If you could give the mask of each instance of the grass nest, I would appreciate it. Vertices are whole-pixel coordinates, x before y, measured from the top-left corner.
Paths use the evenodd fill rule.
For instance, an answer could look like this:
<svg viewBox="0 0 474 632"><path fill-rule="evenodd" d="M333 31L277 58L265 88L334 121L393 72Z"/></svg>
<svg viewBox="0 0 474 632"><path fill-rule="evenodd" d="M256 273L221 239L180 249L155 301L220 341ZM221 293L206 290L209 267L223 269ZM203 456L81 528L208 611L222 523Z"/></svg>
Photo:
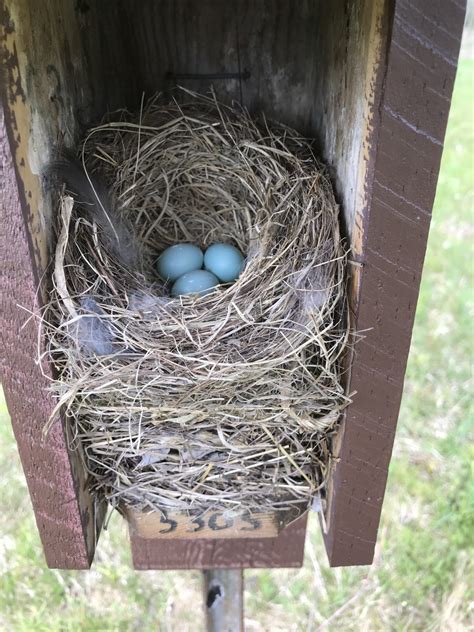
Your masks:
<svg viewBox="0 0 474 632"><path fill-rule="evenodd" d="M47 330L47 355L57 368L57 410L64 410L74 447L81 450L92 490L118 508L203 513L212 509L267 511L305 505L324 484L330 452L329 441L348 399L341 382L341 361L349 336L345 290L345 252L339 235L338 209L326 171L313 154L310 143L294 130L280 124L252 118L243 108L223 106L215 98L182 91L170 104L155 97L134 117L125 112L90 130L82 146L81 157L92 196L72 186L73 198L62 188L51 297L42 323ZM153 263L165 247L184 240L204 248L217 241L233 244L246 254L246 264L238 280L202 296L169 297L169 287L156 276Z"/></svg>

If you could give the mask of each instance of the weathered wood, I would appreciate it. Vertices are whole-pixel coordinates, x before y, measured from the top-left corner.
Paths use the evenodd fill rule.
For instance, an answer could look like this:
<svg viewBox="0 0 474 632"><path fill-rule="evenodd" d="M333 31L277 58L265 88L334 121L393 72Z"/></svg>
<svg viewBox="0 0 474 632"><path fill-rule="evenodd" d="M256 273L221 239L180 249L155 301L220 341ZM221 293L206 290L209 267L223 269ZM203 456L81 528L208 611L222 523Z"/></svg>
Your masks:
<svg viewBox="0 0 474 632"><path fill-rule="evenodd" d="M80 48L78 25L73 0L53 0L34 2L27 0L0 0L0 57L2 64L2 97L6 114L12 122L11 136L12 142L12 153L20 189L24 190L23 209L33 256L40 278L47 265L53 237L53 216L55 209L50 196L41 181L43 173L57 155L57 146L74 146L78 139L79 112L88 106L89 96L84 61L78 52Z"/></svg>
<svg viewBox="0 0 474 632"><path fill-rule="evenodd" d="M34 15L27 2L0 1L0 57L2 62L0 112L0 164L2 171L0 254L2 369L1 377L48 565L63 568L87 568L92 560L103 514L103 507L96 507L86 485L84 468L78 453L68 451L67 440L59 419L45 439L41 433L56 403L47 390L53 373L50 367L37 365L37 357L43 350L43 342L38 339L38 319L46 284L40 288L48 260L48 252L52 237L51 200L41 187L40 173L50 159L55 136L74 129L75 121L68 101L60 90L62 80L67 85L68 60L54 44L65 30L58 7L50 3ZM41 46L34 46L35 35L43 25ZM74 88L69 84L69 97Z"/></svg>
<svg viewBox="0 0 474 632"><path fill-rule="evenodd" d="M163 569L179 569L194 568L198 569L231 568L294 567L302 565L304 550L304 539L306 527L307 514L305 514L285 528L276 538L216 539L185 540L181 539L165 540L153 540L137 537L131 539L133 561L134 567L138 570Z"/></svg>
<svg viewBox="0 0 474 632"><path fill-rule="evenodd" d="M316 139L318 147L333 173L349 235L357 221L357 214L363 210L358 199L364 179L367 128L373 97L373 80L386 33L382 24L391 3L387 0L361 0L357 2L313 0L202 0L143 0L139 3L115 1L93 4L83 17L88 27L83 30L84 45L88 59L98 60L91 72L108 70L107 106L114 108L121 106L138 107L143 90L148 96L159 90L169 90L178 83L197 91L208 91L212 86L219 98L227 102L239 100L252 112L287 123ZM244 80L208 79L207 74L239 72L249 74ZM186 76L181 80L169 79L170 74ZM117 39L130 43L127 47L117 46ZM125 68L122 75L111 68Z"/></svg>
<svg viewBox="0 0 474 632"><path fill-rule="evenodd" d="M243 600L244 580L242 570L224 569L226 570L210 570L204 571L204 598L206 614L206 625L208 632L244 632L244 604Z"/></svg>
<svg viewBox="0 0 474 632"><path fill-rule="evenodd" d="M157 512L144 512L130 509L125 512L129 524L131 536L147 539L189 539L216 538L220 539L251 538L263 538L276 537L291 520L295 512L252 513L225 510L208 512L202 515L193 516L183 512L169 512L165 515Z"/></svg>
<svg viewBox="0 0 474 632"><path fill-rule="evenodd" d="M5 79L3 92L23 213L22 242L14 252L31 253L35 261L25 306L29 307L50 251L53 207L39 177L57 142L73 145L83 130L109 109L138 107L142 94L173 87L169 73L201 74L250 71L248 79L212 81L219 98L241 100L253 113L263 111L315 137L321 156L327 161L342 208L343 228L352 247L353 265L349 288L354 328L366 334L348 360L348 390L357 392L333 445L332 472L326 498L326 543L332 565L371 563L397 418L432 205L460 43L465 0L331 0L227 0L140 0L87 0L0 0ZM184 542L152 542L132 537L135 564L141 568L199 567L243 565L296 565L301 559L305 530L292 525L274 539ZM13 357L14 374L6 388L11 407L22 408L16 398L32 370L33 351L25 346L22 368ZM182 81L192 89L205 90L211 85L208 76ZM10 346L18 335L18 325L13 316L6 317ZM39 426L51 401L37 392ZM65 445L57 450L68 463Z"/></svg>
<svg viewBox="0 0 474 632"><path fill-rule="evenodd" d="M365 338L357 345L352 363L350 389L358 392L348 410L334 449L334 468L327 520L326 546L332 566L370 564L372 560L400 403L430 220L455 75L466 2L446 0L396 0L386 67L378 78L378 107L374 109L366 175L367 206L363 214L363 238L358 259L361 269L355 328L365 332Z"/></svg>
<svg viewBox="0 0 474 632"><path fill-rule="evenodd" d="M28 245L28 238L11 157L11 146L7 139L3 111L0 104L0 251L0 336L2 352L0 375L8 406L47 562L50 567L83 569L90 567L96 542L96 518L93 505L85 485L83 471L76 454L68 454L66 439L59 419L53 426L47 437L43 438L43 429L54 406L54 401L48 391L48 382L51 378L51 370L46 366L41 367L35 362L39 352L37 327L38 307L35 271Z"/></svg>

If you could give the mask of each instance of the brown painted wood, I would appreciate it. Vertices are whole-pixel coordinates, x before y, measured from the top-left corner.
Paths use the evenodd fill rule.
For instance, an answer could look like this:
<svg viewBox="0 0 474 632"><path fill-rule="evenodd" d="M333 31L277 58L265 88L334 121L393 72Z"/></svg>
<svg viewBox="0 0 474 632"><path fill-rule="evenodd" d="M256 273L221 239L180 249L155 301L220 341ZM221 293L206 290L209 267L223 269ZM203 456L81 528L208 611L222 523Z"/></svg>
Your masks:
<svg viewBox="0 0 474 632"><path fill-rule="evenodd" d="M364 340L357 345L352 365L350 389L358 392L347 412L334 456L337 461L334 471L327 520L329 528L325 541L332 566L366 564L372 562L400 402L430 221L457 64L465 11L465 2L461 0L397 0L388 52L388 62L380 84L380 105L375 117L366 183L369 192L367 208L364 214L364 241L359 260L362 269L355 327L366 332Z"/></svg>
<svg viewBox="0 0 474 632"><path fill-rule="evenodd" d="M48 276L45 272L53 239L53 215L55 211L50 194L42 184L42 173L54 154L54 144L67 138L67 144L74 142L77 124L78 93L87 102L88 95L83 76L83 65L79 59L71 60L71 50L79 47L73 3L53 0L31 4L28 0L0 0L0 106L2 123L0 128L2 181L0 259L2 366L1 377L48 565L63 568L87 568L91 563L104 513L104 504L98 506L89 492L81 457L77 451L69 451L65 432L58 419L47 437L43 438L43 429L56 403L47 390L52 376L51 367L44 365L41 370L35 361L43 348L43 341L38 341L38 316L44 299ZM34 316L28 320L28 312Z"/></svg>
<svg viewBox="0 0 474 632"><path fill-rule="evenodd" d="M275 538L204 540L151 540L135 537L131 539L133 563L136 570L169 569L247 568L284 567L295 567L302 566L307 515L306 513L288 526Z"/></svg>
<svg viewBox="0 0 474 632"><path fill-rule="evenodd" d="M464 0L264 0L143 0L139 3L128 0L0 0L0 21L4 27L1 44L6 58L6 88L3 95L24 220L21 224L17 197L2 207L10 226L1 236L17 246L3 272L5 287L18 295L8 301L3 329L11 359L4 369L9 404L14 414L17 433L41 428L51 404L33 360L33 329L24 328L25 340L19 341L17 303L30 305L50 250L53 205L38 175L51 158L56 141L70 145L109 108L138 107L143 89L148 94L173 86L166 73L212 73L248 69L251 77L244 81L213 82L220 99L241 99L252 112L265 112L313 136L330 169L342 210L343 227L352 246L354 264L349 286L354 327L367 333L351 359L349 391L357 391L333 446L332 473L326 500L325 526L328 552L332 565L368 564L372 558L400 401L432 205L455 72L465 8ZM289 526L275 539L151 543L139 538L132 539L135 564L140 568L298 565L302 559L304 528ZM40 435L33 434L20 449L30 483L50 458L46 448L36 449ZM67 453L64 438L58 428L57 460L74 468L73 482L84 474ZM79 506L94 509L82 483L77 483ZM43 499L52 499L45 490L33 493L41 516ZM194 89L206 89L211 82L205 78L185 84ZM89 520L88 551L92 551L93 520Z"/></svg>
<svg viewBox="0 0 474 632"><path fill-rule="evenodd" d="M174 85L167 77L168 72L225 72L248 68L251 76L245 82L197 80L187 85L198 90L207 90L212 82L219 97L227 101L240 98L251 111L275 117L297 127L318 139L321 151L334 173L339 194L344 203L348 231L357 216L357 163L366 123L366 94L373 71L373 48L377 49L377 16L383 9L385 0L365 0L352 4L342 0L334 0L329 4L320 0L231 0L225 3L218 0L181 0L145 0L139 3L126 0L76 2L72 0L0 0L6 35L3 45L7 55L8 83L8 105L17 124L16 170L29 201L25 208L32 248L39 268L46 263L50 249L53 207L47 190L41 187L38 176L54 155L54 143L74 144L82 131L107 110L125 106L136 109L143 89L149 94Z"/></svg>
<svg viewBox="0 0 474 632"><path fill-rule="evenodd" d="M83 471L76 455L69 455L64 432L59 419L53 426L47 437L43 438L43 429L54 406L53 398L48 392L48 381L52 375L48 367L44 367L44 376L36 360L38 352L38 329L35 320L38 316L37 283L36 271L30 253L29 242L12 159L11 146L7 137L3 110L0 103L0 336L2 352L0 375L12 421L14 431L36 518L48 566L56 568L84 569L89 567L94 553L96 536L95 519L84 483ZM34 313L31 318L25 309Z"/></svg>

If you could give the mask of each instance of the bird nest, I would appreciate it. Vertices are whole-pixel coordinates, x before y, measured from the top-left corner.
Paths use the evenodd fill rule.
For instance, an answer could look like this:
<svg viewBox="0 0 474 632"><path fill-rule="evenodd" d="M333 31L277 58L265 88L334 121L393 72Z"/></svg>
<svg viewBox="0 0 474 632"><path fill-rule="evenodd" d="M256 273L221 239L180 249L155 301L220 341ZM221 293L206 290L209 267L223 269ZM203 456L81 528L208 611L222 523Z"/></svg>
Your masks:
<svg viewBox="0 0 474 632"><path fill-rule="evenodd" d="M140 510L205 512L214 509L262 511L286 509L305 503L324 485L330 453L330 437L348 400L341 382L341 360L349 339L345 291L345 252L339 235L338 209L326 171L313 154L310 144L294 130L280 124L251 118L242 108L222 106L215 98L183 92L169 104L156 97L135 118L125 112L89 131L80 151L84 171L65 163L57 170L67 186L61 193L52 289L43 321L48 340L47 355L57 368L57 411L63 410L74 448L81 450L92 490L115 506ZM219 286L208 295L171 297L168 285L158 278L153 264L164 247L184 241L204 247L216 242L232 243L246 255L246 265L236 282Z"/></svg>

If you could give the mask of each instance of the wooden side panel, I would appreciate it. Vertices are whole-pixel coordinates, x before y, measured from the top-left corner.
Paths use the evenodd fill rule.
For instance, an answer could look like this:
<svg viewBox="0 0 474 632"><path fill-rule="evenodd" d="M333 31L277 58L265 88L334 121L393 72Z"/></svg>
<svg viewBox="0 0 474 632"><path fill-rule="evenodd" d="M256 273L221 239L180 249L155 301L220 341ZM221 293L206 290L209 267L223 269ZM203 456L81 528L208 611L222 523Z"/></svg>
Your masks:
<svg viewBox="0 0 474 632"><path fill-rule="evenodd" d="M48 379L33 362L37 354L35 326L31 320L25 327L18 304L34 310L37 285L51 249L51 203L41 184L40 173L52 156L54 143L74 144L82 130L108 109L139 106L142 88L149 94L172 85L166 73L222 73L250 70L246 81L201 79L185 84L201 91L214 82L220 98L240 100L254 112L263 111L314 136L333 174L356 264L350 288L356 329L368 332L354 354L350 390L358 391L334 446L334 469L328 500L326 543L332 565L371 563L397 418L434 193L455 72L465 9L465 0L361 0L357 2L313 0L179 0L87 0L0 0L1 47L6 81L2 87L12 154L0 127L4 192L0 206L3 218L1 264L3 349L9 357L2 365L2 376L49 564L84 568L90 561L95 541L95 509L81 478L82 471L75 455L67 455L66 444L59 422L44 444L40 433L52 405L46 390ZM303 518L274 538L253 540L148 542L136 537L132 542L136 568L170 568L244 566L293 566L301 563L304 539Z"/></svg>
<svg viewBox="0 0 474 632"><path fill-rule="evenodd" d="M54 208L51 197L42 183L43 173L57 155L57 147L74 146L77 141L80 118L88 115L90 106L86 68L82 53L77 20L73 0L41 0L34 2L27 0L0 0L0 30L1 94L7 119L11 124L12 153L19 184L25 192L23 203L31 250L40 277L46 268L51 251Z"/></svg>
<svg viewBox="0 0 474 632"><path fill-rule="evenodd" d="M367 171L368 206L364 215L365 227L360 262L362 269L356 329L366 332L364 340L357 345L352 368L351 390L358 391L348 411L336 450L337 464L335 468L328 517L327 547L331 566L369 564L372 560L400 403L430 220L456 69L465 11L465 2L458 0L397 0L385 78L381 87L379 116L369 157L371 164Z"/></svg>
<svg viewBox="0 0 474 632"><path fill-rule="evenodd" d="M47 437L43 438L42 431L56 403L47 391L52 376L51 367L37 365L37 359L43 348L43 342L38 340L38 317L46 283L40 289L40 280L48 279L45 273L52 241L52 203L41 182L42 171L54 155L54 144L74 143L77 115L75 108L81 99L85 108L87 92L81 55L75 52L79 45L73 2L69 0L32 3L27 0L0 0L0 166L2 170L0 210L1 219L0 252L0 336L2 343L1 377L48 565L63 568L86 568L91 564L103 509L96 506L87 489L83 467L77 452L68 452L66 439L60 420L56 422Z"/></svg>
<svg viewBox="0 0 474 632"><path fill-rule="evenodd" d="M95 547L94 513L84 487L80 466L68 454L65 436L60 421L55 423L46 439L41 435L54 404L47 390L51 375L47 368L44 375L35 360L38 355L37 324L21 306L25 307L38 315L36 293L37 287L10 149L5 128L3 111L0 105L0 335L2 354L0 373L24 471L26 477L47 562L50 567L84 569L90 567Z"/></svg>
<svg viewBox="0 0 474 632"><path fill-rule="evenodd" d="M284 529L277 538L236 539L168 540L151 540L135 537L131 540L134 567L138 570L168 569L240 568L283 567L297 567L302 565L304 552L304 539L306 527L307 515L306 513Z"/></svg>

